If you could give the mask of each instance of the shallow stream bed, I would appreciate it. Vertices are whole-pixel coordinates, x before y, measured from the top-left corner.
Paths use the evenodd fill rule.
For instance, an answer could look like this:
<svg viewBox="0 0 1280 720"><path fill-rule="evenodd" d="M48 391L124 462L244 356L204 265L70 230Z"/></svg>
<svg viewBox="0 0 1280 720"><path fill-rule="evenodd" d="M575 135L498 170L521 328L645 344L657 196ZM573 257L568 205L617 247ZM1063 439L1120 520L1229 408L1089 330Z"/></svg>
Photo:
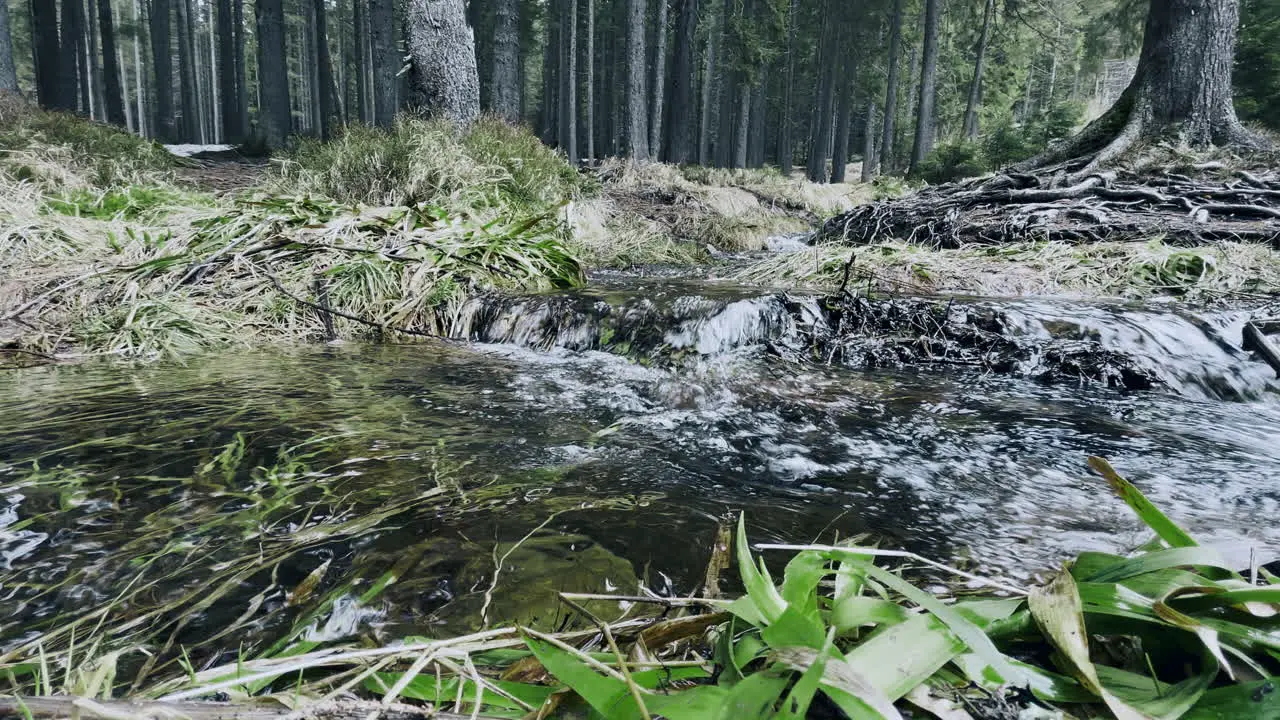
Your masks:
<svg viewBox="0 0 1280 720"><path fill-rule="evenodd" d="M1043 382L964 367L868 369L816 362L775 351L792 333L775 297L748 289L675 280L629 279L576 294L571 304L598 310L566 319L564 298L538 298L462 310L458 333L491 341L239 351L135 368L106 363L18 370L0 375L0 654L37 641L73 617L91 617L96 630L117 640L142 635L154 647L188 647L199 664L262 651L283 638L333 639L443 634L510 622L560 625L556 591L691 593L698 590L719 518L745 511L753 540L799 542L869 533L883 546L903 548L1020 581L1082 550L1125 550L1145 540L1131 516L1084 467L1087 455L1103 455L1195 534L1223 545L1245 566L1253 549L1265 562L1280 546L1280 405L1271 371L1237 351L1239 317L1184 314L1169 309L1042 301L996 303L1025 335L1076 336L1140 358L1163 374L1163 389L1127 393L1087 383ZM609 347L598 317L625 318L636 306L651 346Z"/></svg>

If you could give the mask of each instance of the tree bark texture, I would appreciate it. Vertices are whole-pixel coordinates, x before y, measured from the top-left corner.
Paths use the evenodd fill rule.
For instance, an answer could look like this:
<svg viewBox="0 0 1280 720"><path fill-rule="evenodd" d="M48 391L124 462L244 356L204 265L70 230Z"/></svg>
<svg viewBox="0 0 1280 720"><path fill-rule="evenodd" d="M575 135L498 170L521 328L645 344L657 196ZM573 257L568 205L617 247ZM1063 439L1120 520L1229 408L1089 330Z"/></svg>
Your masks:
<svg viewBox="0 0 1280 720"><path fill-rule="evenodd" d="M595 82L596 65L595 60L595 0L586 0L586 10L587 20L585 57L586 61L585 82L585 123L586 157L591 160L596 159L596 148L595 137L596 133L595 110L596 101Z"/></svg>
<svg viewBox="0 0 1280 720"><path fill-rule="evenodd" d="M1105 166L1140 142L1166 138L1196 148L1232 144L1250 148L1265 148L1269 142L1241 126L1233 105L1231 80L1239 20L1239 0L1151 0L1142 50L1135 76L1115 105L1071 140L1014 167L1018 171L1028 171L1084 156L1089 161L1077 175L1082 176Z"/></svg>
<svg viewBox="0 0 1280 720"><path fill-rule="evenodd" d="M713 13L712 24L708 34L708 42L703 71L701 94L701 107L698 142L698 164L707 166L711 161L711 127L713 120L714 92L717 85L718 67L720 62L719 53L725 19L719 12L722 4L715 0L711 0Z"/></svg>
<svg viewBox="0 0 1280 720"><path fill-rule="evenodd" d="M283 0L256 0L256 14L258 37L258 69L261 104L260 110L262 135L268 147L273 149L282 148L291 132L291 110L285 34Z"/></svg>
<svg viewBox="0 0 1280 720"><path fill-rule="evenodd" d="M794 168L793 105L795 70L796 64L795 60L797 35L796 13L798 0L790 0L788 6L786 60L782 102L782 112L778 143L778 158L780 170L784 176L790 176Z"/></svg>
<svg viewBox="0 0 1280 720"><path fill-rule="evenodd" d="M916 129L909 172L915 173L925 158L932 151L936 134L935 106L937 87L937 67L939 47L939 28L941 5L941 0L925 0L922 58L916 121Z"/></svg>
<svg viewBox="0 0 1280 720"><path fill-rule="evenodd" d="M467 21L464 0L412 0L407 9L407 33L413 65L411 76L412 105L427 116L443 118L462 126L469 125L479 116L480 108L479 80L475 54L473 32Z"/></svg>
<svg viewBox="0 0 1280 720"><path fill-rule="evenodd" d="M627 51L626 152L635 162L643 162L649 159L648 129L647 125L648 111L646 103L646 16L647 0L626 0L627 16Z"/></svg>
<svg viewBox="0 0 1280 720"><path fill-rule="evenodd" d="M560 99L561 145L571 164L577 164L579 160L577 119L578 111L577 80L577 66L578 56L577 37L578 15L577 0L563 0L562 38L561 42L563 55Z"/></svg>
<svg viewBox="0 0 1280 720"><path fill-rule="evenodd" d="M14 61L11 29L8 6L7 2L0 2L0 92L18 92L18 83Z"/></svg>
<svg viewBox="0 0 1280 720"><path fill-rule="evenodd" d="M493 43L492 98L493 112L505 120L514 123L519 121L521 112L520 61L520 35L519 0L496 0Z"/></svg>
<svg viewBox="0 0 1280 720"><path fill-rule="evenodd" d="M835 23L827 22L824 27L818 53L821 74L814 119L811 125L807 174L811 181L817 183L825 183L829 181L828 168L829 152L833 130L835 70L838 63L833 57L835 53L833 47L839 42L835 35ZM830 8L830 3L824 3L824 15Z"/></svg>
<svg viewBox="0 0 1280 720"><path fill-rule="evenodd" d="M875 169L878 163L877 158L876 145L877 127L875 122L876 118L876 105L874 100L868 99L866 109L863 138L863 158L860 180L864 183L869 183L875 178Z"/></svg>
<svg viewBox="0 0 1280 720"><path fill-rule="evenodd" d="M369 28L371 67L370 81L373 98L373 121L376 126L387 128L394 123L396 111L396 86L400 63L395 36L395 0L369 0L369 10L367 17Z"/></svg>

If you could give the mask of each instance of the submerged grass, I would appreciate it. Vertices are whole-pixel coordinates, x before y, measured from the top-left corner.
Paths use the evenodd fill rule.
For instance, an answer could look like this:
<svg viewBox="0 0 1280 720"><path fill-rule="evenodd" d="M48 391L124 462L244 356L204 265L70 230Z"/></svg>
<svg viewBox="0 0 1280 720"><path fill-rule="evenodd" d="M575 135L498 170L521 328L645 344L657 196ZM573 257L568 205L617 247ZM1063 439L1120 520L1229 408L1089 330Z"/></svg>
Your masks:
<svg viewBox="0 0 1280 720"><path fill-rule="evenodd" d="M1052 295L1056 296L1144 298L1159 295L1175 295L1189 301L1217 300L1226 297L1275 294L1280 291L1280 268L1270 247L1239 242L1192 248L1169 245L1157 239L1147 243L1114 242L1083 245L1058 242L1024 242L991 247L976 246L954 250L936 250L900 242L883 242L855 248L821 245L766 259L740 272L739 279L750 282L785 283L831 291L841 286L850 257L849 287L891 293L948 293L995 296Z"/></svg>
<svg viewBox="0 0 1280 720"><path fill-rule="evenodd" d="M261 655L196 667L178 662L150 663L130 681L114 674L120 655L144 644L121 645L96 630L73 652L67 628L53 629L0 658L16 696L63 692L175 702L221 697L241 701L262 695L311 712L355 699L416 702L425 716L442 710L488 718L570 717L695 719L844 717L895 720L920 711L948 720L1030 717L1196 720L1274 716L1280 709L1274 674L1280 669L1280 581L1259 567L1236 573L1214 550L1200 545L1099 457L1089 463L1157 537L1129 556L1084 552L1043 586L1025 588L979 577L917 556L849 542L833 545L759 545L753 554L742 522L737 526L736 559L744 595L731 601L714 595L720 569L730 561L728 542L718 542L709 567L706 597L676 598L561 593L563 603L586 622L588 630L552 634L527 627L504 627L456 637L409 637L390 645L359 647L300 642L294 634ZM910 581L921 569L952 576L966 591L936 596ZM786 553L790 558L778 583L758 553ZM235 463L234 444L204 468L207 473ZM311 585L308 577L292 592L301 597ZM266 487L273 471L261 471L258 484ZM297 472L286 457L285 475Z"/></svg>

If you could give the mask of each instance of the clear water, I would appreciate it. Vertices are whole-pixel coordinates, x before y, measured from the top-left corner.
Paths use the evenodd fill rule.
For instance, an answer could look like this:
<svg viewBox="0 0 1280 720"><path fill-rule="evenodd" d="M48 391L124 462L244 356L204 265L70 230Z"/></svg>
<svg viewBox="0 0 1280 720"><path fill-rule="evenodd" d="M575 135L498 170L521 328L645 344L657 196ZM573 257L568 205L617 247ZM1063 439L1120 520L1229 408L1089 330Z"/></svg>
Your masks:
<svg viewBox="0 0 1280 720"><path fill-rule="evenodd" d="M510 621L557 625L557 590L695 592L703 574L718 518L745 511L753 540L797 542L871 533L885 544L968 565L979 572L1022 579L1084 549L1122 550L1145 540L1132 516L1084 466L1087 455L1104 455L1174 517L1245 564L1253 550L1265 560L1280 547L1280 409L1270 371L1234 350L1239 316L1190 317L1158 309L1041 302L1005 303L1021 333L1087 338L1140 355L1168 377L1167 390L1129 394L1081 385L1050 385L956 368L869 370L786 360L766 349L797 331L776 315L776 301L738 288L646 279L573 296L571 303L597 311L567 316L561 298L462 310L458 332L492 341L230 352L174 364L135 367L101 364L18 370L0 376L0 651L33 640L66 618L104 607L137 584L155 583L118 613L121 624L207 583L243 557L281 552L283 557L237 579L235 588L178 629L178 643L205 641L234 618L245 621L235 641L260 650L292 626L315 601L290 596L308 574L323 566L316 598L333 591L341 599L314 619L308 632L315 639L445 633ZM630 308L656 338L640 357L594 351L602 307L615 315ZM486 617L480 617L496 557L536 529L528 543L508 558ZM407 562L399 581L369 603L354 599L382 572ZM217 457L240 434L245 457L224 470ZM278 474L281 451L288 448L298 464Z"/></svg>

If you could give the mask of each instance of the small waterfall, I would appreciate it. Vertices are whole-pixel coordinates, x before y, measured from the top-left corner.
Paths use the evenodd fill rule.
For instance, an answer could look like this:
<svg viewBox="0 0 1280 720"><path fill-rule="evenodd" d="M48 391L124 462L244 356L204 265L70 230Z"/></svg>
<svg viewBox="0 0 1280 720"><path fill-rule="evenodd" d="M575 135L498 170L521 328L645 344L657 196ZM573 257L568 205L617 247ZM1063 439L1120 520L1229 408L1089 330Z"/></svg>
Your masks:
<svg viewBox="0 0 1280 720"><path fill-rule="evenodd" d="M897 368L915 366L974 370L1066 384L1095 384L1132 391L1164 387L1186 396L1240 400L1256 399L1280 390L1269 368L1239 349L1246 313L1190 315L1157 306L1039 300L949 300L918 298L823 298L708 285L703 293L691 286L648 283L631 294L613 287L607 291L512 297L485 294L466 301L447 324L452 337L483 343L511 344L539 350L602 351L662 365L759 351L799 362L835 363L856 368Z"/></svg>

